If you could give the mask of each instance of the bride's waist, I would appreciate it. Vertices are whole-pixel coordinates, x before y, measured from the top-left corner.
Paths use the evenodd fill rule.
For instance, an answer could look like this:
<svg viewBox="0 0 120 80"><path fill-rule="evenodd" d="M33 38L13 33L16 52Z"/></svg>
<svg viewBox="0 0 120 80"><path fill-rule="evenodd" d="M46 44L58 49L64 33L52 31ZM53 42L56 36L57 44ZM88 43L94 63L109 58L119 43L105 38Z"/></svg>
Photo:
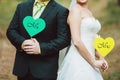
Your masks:
<svg viewBox="0 0 120 80"><path fill-rule="evenodd" d="M81 39L84 44L87 45L93 45L94 44L94 40L96 39L88 38L83 38ZM73 44L73 41L71 39L71 44Z"/></svg>
<svg viewBox="0 0 120 80"><path fill-rule="evenodd" d="M81 39L86 40L93 40L99 36L97 34L91 35L93 34L83 34L85 35L81 35Z"/></svg>

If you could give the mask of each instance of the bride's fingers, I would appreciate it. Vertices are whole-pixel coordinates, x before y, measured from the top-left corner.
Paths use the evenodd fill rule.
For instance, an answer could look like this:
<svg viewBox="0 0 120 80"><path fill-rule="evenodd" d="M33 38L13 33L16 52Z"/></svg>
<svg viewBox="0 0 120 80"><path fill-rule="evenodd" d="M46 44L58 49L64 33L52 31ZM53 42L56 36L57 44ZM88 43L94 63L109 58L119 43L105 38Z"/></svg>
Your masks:
<svg viewBox="0 0 120 80"><path fill-rule="evenodd" d="M109 66L108 65L107 61L103 61L105 62L105 70L107 70Z"/></svg>
<svg viewBox="0 0 120 80"><path fill-rule="evenodd" d="M106 63L105 72L108 68L108 65Z"/></svg>
<svg viewBox="0 0 120 80"><path fill-rule="evenodd" d="M108 66L105 62L101 67L101 68L103 71L104 73L108 68Z"/></svg>

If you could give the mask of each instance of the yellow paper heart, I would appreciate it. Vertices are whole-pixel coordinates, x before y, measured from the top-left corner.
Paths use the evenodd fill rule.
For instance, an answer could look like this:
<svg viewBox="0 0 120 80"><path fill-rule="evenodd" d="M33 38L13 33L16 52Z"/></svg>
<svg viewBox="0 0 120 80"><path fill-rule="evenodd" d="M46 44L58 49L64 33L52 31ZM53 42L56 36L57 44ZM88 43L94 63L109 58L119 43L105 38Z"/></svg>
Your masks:
<svg viewBox="0 0 120 80"><path fill-rule="evenodd" d="M109 37L105 39L98 37L100 38L96 38L94 42L94 46L97 51L104 57L109 54L112 49L114 48L115 42L113 38Z"/></svg>

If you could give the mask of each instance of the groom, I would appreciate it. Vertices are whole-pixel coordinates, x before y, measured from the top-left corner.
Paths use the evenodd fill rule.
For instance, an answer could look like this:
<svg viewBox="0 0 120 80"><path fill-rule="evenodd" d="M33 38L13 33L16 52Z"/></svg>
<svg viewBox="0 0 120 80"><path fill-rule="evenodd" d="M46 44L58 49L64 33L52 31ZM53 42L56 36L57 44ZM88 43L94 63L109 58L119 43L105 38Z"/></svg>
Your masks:
<svg viewBox="0 0 120 80"><path fill-rule="evenodd" d="M18 5L13 18L8 28L7 32L7 36L10 41L16 48L16 54L13 72L17 77L18 80L56 80L58 67L58 63L59 51L70 44L70 35L69 28L67 24L67 19L68 13L69 11L53 0L29 0L26 2L22 3ZM32 16L34 19L41 18L44 20L46 25L44 30L31 38L30 36L25 29L23 25L23 21L26 16ZM40 4L36 4L39 3L44 3L44 6L39 11L38 6L42 5ZM38 12L37 10L38 8Z"/></svg>

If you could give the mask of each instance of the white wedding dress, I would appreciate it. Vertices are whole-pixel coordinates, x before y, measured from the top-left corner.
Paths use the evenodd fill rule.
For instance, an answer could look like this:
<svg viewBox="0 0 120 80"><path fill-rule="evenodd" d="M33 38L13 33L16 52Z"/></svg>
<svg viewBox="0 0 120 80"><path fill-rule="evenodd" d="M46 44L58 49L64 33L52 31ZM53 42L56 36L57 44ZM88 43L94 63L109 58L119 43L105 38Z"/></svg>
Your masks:
<svg viewBox="0 0 120 80"><path fill-rule="evenodd" d="M76 48L73 44L72 40L71 42L71 45L68 51L68 52L65 57L62 63L59 68L58 73L58 75L57 80L103 80L103 79L99 70L100 69L94 68L80 55L80 54ZM94 18L84 18L83 20L82 18L81 25L81 38L88 51L89 51L92 56L95 56L95 49L93 45L94 40L97 36L98 38L98 36L97 32L101 29L101 25L98 20L97 20Z"/></svg>

